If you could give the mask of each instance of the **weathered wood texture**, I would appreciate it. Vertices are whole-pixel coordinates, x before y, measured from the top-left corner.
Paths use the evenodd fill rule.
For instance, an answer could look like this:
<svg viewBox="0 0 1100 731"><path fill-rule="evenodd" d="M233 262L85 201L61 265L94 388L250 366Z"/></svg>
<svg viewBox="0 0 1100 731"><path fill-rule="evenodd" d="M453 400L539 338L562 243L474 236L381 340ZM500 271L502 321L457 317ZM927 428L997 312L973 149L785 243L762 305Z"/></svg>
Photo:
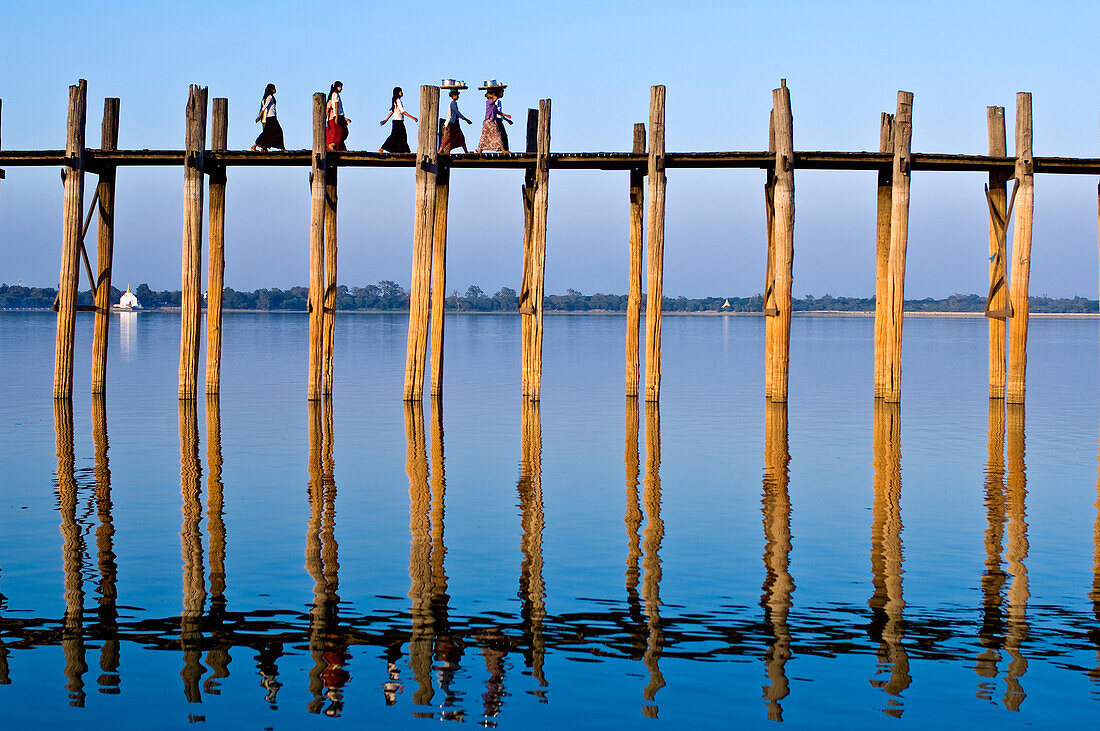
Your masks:
<svg viewBox="0 0 1100 731"><path fill-rule="evenodd" d="M892 175L890 232L890 247L888 263L886 297L887 328L884 334L886 358L886 381L883 397L889 402L900 402L902 361L902 331L904 308L904 286L909 210L911 166L912 110L913 96L911 92L899 91L894 126L894 161Z"/></svg>
<svg viewBox="0 0 1100 731"><path fill-rule="evenodd" d="M524 169L524 182L521 189L524 212L522 267L521 281L518 302L518 311L521 316L521 390L525 395L528 391L529 369L527 342L531 339L532 319L535 309L532 298L532 236L534 201L536 186L536 166L532 164ZM535 152L537 160L539 109L528 109L526 132L526 149L530 152Z"/></svg>
<svg viewBox="0 0 1100 731"><path fill-rule="evenodd" d="M201 284L205 158L208 88L191 84L186 112L186 131L185 144L187 163L184 168L184 197L181 275L181 319L179 381L178 395L180 399L192 399L196 397L202 311Z"/></svg>
<svg viewBox="0 0 1100 731"><path fill-rule="evenodd" d="M448 213L450 168L442 167L437 176L437 185L432 259L430 357L430 392L432 396L440 396L443 392L444 337L445 321L447 227Z"/></svg>
<svg viewBox="0 0 1100 731"><path fill-rule="evenodd" d="M775 288L774 213L775 170L774 166L775 142L775 112L773 107L769 114L768 149L772 164L767 168L764 189L766 240L766 261L763 302L763 313L765 317L765 396L770 399L772 388L774 347L773 345L775 330L773 326L773 318L778 312L774 305Z"/></svg>
<svg viewBox="0 0 1100 731"><path fill-rule="evenodd" d="M874 333L874 394L876 398L885 396L888 379L886 358L888 321L887 298L890 243L890 222L892 203L892 170L879 170L878 175L876 222L876 291ZM883 112L881 116L880 127L880 152L893 154L894 144L894 115Z"/></svg>
<svg viewBox="0 0 1100 731"><path fill-rule="evenodd" d="M987 309L992 315L988 322L989 398L1004 398L1006 371L1006 323L1004 314L1008 307L1007 257L1004 234L1008 223L1007 181L1011 177L1007 171L998 170L989 172L988 189L988 202L990 209L989 232L989 274L990 286ZM1005 157L1007 153L1004 107L991 106L987 108L988 143L990 156Z"/></svg>
<svg viewBox="0 0 1100 731"><path fill-rule="evenodd" d="M1034 198L1033 185L1034 166L1032 159L1032 101L1030 92L1019 92L1017 96L1015 141L1017 191L1015 200L1010 297L1013 314L1009 326L1009 348L1005 398L1008 403L1024 404L1026 372L1026 352L1029 312L1029 278Z"/></svg>
<svg viewBox="0 0 1100 731"><path fill-rule="evenodd" d="M626 396L635 397L639 395L640 368L640 319L642 296L642 269L643 265L645 204L644 185L645 170L636 168L629 172L629 251L628 290L626 320L626 365L625 374ZM646 149L646 129L644 123L636 123L633 130L633 154L644 154Z"/></svg>
<svg viewBox="0 0 1100 731"><path fill-rule="evenodd" d="M325 133L325 116L326 94L316 92L313 96L312 119L313 123L312 162L310 181L311 194L308 309L309 313L309 341L307 397L310 401L321 398L323 387L323 351L325 263L325 172L327 168Z"/></svg>
<svg viewBox="0 0 1100 731"><path fill-rule="evenodd" d="M523 344L523 394L533 401L540 401L541 394L543 305L548 207L549 168L548 159L551 135L551 99L542 99L539 103L536 161L530 225L530 241L528 267L529 305L534 311L520 316L529 320Z"/></svg>
<svg viewBox="0 0 1100 731"><path fill-rule="evenodd" d="M91 286L94 292L95 306L91 390L92 394L103 394L106 389L106 377L111 298L114 232L114 204L116 172L113 166L102 166L98 171L99 178L96 197L98 204L99 220L97 244L97 275ZM107 150L117 149L118 139L120 99L108 97L105 101L102 123L101 148Z"/></svg>
<svg viewBox="0 0 1100 731"><path fill-rule="evenodd" d="M338 167L330 163L325 168L325 276L323 306L323 360L322 391L325 396L333 394L335 320L337 301L338 250L337 245Z"/></svg>
<svg viewBox="0 0 1100 731"><path fill-rule="evenodd" d="M214 165L208 169L209 177L208 226L209 250L207 294L207 308L206 367L205 390L207 394L220 394L222 322L225 259L224 252L226 173L224 166ZM228 99L214 98L212 108L212 148L215 152L227 150Z"/></svg>
<svg viewBox="0 0 1100 731"><path fill-rule="evenodd" d="M650 401L659 400L661 376L661 321L663 297L663 265L665 210L665 87L661 85L651 86L649 130L648 172L649 202L647 221L647 294L646 317L646 363L645 400Z"/></svg>
<svg viewBox="0 0 1100 731"><path fill-rule="evenodd" d="M435 125L431 122L438 117L439 87L425 85L420 87L420 117L423 121L418 131L416 179L416 193L414 207L412 267L410 294L410 306L404 393L405 400L421 400L423 393L423 384L429 333L429 310L438 162L438 147L435 140Z"/></svg>
<svg viewBox="0 0 1100 731"><path fill-rule="evenodd" d="M793 123L789 91L784 83L773 91L776 156L774 202L774 301L777 312L773 320L773 345L771 393L766 395L774 402L786 402L788 387L791 298L793 279L795 196L793 170L791 163L793 156Z"/></svg>
<svg viewBox="0 0 1100 731"><path fill-rule="evenodd" d="M63 171L64 189L61 262L58 293L54 383L54 398L72 398L72 386L76 304L79 276L79 263L82 231L81 220L83 209L85 163L84 155L86 119L87 81L81 79L76 86L69 86L69 99L66 144L66 167Z"/></svg>

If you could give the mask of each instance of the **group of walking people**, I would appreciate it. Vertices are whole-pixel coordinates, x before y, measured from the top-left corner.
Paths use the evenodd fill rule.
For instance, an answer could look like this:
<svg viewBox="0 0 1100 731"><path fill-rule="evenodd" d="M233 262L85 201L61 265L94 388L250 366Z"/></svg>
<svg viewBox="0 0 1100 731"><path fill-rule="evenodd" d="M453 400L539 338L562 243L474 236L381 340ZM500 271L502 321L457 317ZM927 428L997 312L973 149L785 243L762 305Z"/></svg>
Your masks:
<svg viewBox="0 0 1100 731"><path fill-rule="evenodd" d="M478 89L485 91L486 105L480 140L476 152L509 152L508 139L505 123L512 124L511 116L502 112L501 99L507 86L494 79L489 79ZM262 130L251 149L255 151L273 149L286 150L283 131L278 121L275 84L268 84L265 89L256 122L262 124ZM464 82L445 78L440 88L448 90L451 101L439 150L440 154L448 154L457 147L469 153L460 123L473 123L459 111L458 102L461 91L468 88ZM326 149L330 151L345 151L351 120L345 115L341 95L344 86L341 81L333 81L326 104ZM404 121L406 117L418 123L418 119L403 108L401 87L394 87L389 111L380 124L392 123L390 133L379 149L379 153L411 153Z"/></svg>

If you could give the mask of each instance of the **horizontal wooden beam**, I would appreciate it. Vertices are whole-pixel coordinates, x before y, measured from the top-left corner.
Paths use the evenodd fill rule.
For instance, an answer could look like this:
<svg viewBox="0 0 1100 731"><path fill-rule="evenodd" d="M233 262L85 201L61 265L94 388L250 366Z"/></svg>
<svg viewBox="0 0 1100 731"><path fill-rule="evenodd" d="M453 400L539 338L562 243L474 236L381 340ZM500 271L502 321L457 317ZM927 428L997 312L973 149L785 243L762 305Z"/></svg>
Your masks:
<svg viewBox="0 0 1100 731"><path fill-rule="evenodd" d="M719 152L669 152L665 154L665 167L689 169L767 169L774 166L774 156L762 151L723 151ZM793 153L792 168L812 170L882 170L891 168L892 156L881 152L805 151ZM930 153L913 153L911 161L912 171L965 172L1013 171L1015 166L1015 157ZM550 153L548 161L551 169L606 170L628 170L645 169L647 156L626 152L567 153ZM184 164L185 155L182 150L126 150L110 151L86 149L85 161L89 170L111 166L175 166ZM230 166L311 166L311 153L308 149L281 152L206 151L205 167ZM532 153L439 155L439 165L456 168L526 169L536 164L536 155ZM415 167L415 154L391 154L362 151L347 151L328 154L328 163L342 167ZM1035 173L1100 175L1100 158L1034 157ZM66 164L65 152L61 150L22 151L0 150L0 166L62 166Z"/></svg>

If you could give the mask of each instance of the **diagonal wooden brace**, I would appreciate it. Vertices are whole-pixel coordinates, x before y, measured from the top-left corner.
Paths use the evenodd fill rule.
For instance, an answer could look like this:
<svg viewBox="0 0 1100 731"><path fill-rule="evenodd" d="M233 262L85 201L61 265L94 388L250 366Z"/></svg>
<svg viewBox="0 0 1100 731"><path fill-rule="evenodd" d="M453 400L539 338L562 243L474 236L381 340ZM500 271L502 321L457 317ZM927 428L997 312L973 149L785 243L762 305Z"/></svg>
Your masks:
<svg viewBox="0 0 1100 731"><path fill-rule="evenodd" d="M988 318L1004 320L1014 314L1008 291L1007 271L1006 264L1007 259L1006 248L1007 229L1010 221L1019 185L1018 179L1014 185L1006 212L1003 217L993 201L987 184L985 188L985 193L997 241L997 251L993 258L994 276L991 281L985 308L985 316ZM1003 288L1005 292L1006 308L995 310L991 309L994 298Z"/></svg>
<svg viewBox="0 0 1100 731"><path fill-rule="evenodd" d="M766 274L765 287L763 299L763 314L767 317L773 317L779 314L778 309L774 303L775 274L774 269L774 239L773 235L774 215L774 176L770 176L764 187L765 206L766 210L767 244Z"/></svg>

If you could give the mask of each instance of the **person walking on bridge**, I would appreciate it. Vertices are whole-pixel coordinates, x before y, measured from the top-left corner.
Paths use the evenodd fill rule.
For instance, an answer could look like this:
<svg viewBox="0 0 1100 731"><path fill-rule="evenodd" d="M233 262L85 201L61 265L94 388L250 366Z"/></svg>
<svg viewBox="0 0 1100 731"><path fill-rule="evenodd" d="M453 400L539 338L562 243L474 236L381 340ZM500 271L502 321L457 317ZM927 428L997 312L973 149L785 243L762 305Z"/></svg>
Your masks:
<svg viewBox="0 0 1100 731"><path fill-rule="evenodd" d="M348 136L348 126L351 122L350 118L344 116L341 94L343 85L341 81L334 81L331 86L326 108L327 119L326 126L326 149L330 151L347 151L345 142Z"/></svg>
<svg viewBox="0 0 1100 731"><path fill-rule="evenodd" d="M451 99L449 107L449 112L438 153L443 154L449 154L455 147L461 147L464 153L468 153L466 142L459 121L472 122L459 112L457 101L460 95L460 91L467 88L464 83L446 78L440 88L450 89L449 95Z"/></svg>
<svg viewBox="0 0 1100 731"><path fill-rule="evenodd" d="M512 123L509 116L502 113L499 100L506 85L500 84L495 78L484 82L479 90L486 90L486 111L478 148L478 152L509 152L507 139L503 124L503 120Z"/></svg>
<svg viewBox="0 0 1100 731"><path fill-rule="evenodd" d="M403 94L401 87L394 87L391 103L391 108L385 119L380 122L381 127L392 119L391 133L377 152L404 153L411 152L408 141L404 120L406 116L418 123L417 118L404 110L401 101Z"/></svg>
<svg viewBox="0 0 1100 731"><path fill-rule="evenodd" d="M262 131L251 148L252 152L261 150L265 152L270 148L276 148L285 152L284 134L277 117L275 93L276 89L275 85L269 83L264 92L259 113L255 121L262 124Z"/></svg>

